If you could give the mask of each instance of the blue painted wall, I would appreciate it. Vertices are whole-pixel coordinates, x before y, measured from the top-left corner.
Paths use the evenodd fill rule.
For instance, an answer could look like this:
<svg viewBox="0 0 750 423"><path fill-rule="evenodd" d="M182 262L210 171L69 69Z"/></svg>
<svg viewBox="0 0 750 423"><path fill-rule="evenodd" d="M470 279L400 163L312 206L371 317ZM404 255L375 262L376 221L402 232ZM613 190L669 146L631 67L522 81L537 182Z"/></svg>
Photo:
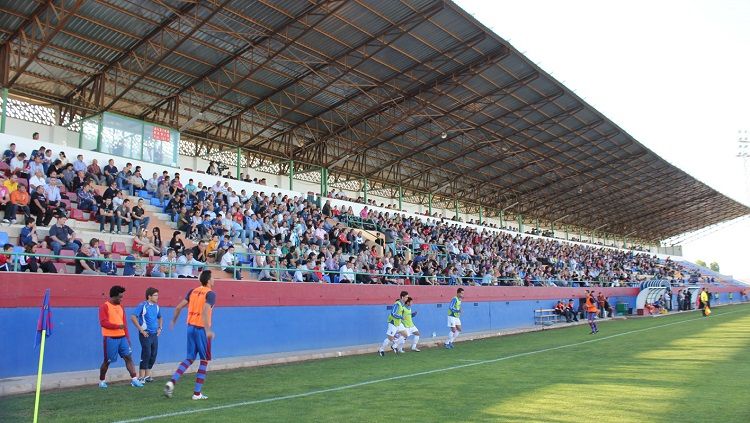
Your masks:
<svg viewBox="0 0 750 423"><path fill-rule="evenodd" d="M214 314L214 328L217 335L212 350L215 358L371 344L378 345L384 338L388 305L372 306L297 306L275 307L218 307ZM97 307L80 308L53 308L54 331L47 343L44 366L44 372L76 371L99 368L103 357ZM38 351L33 349L39 308L0 308L0 378L36 374ZM539 308L551 308L555 302L550 300L502 302L464 302L463 327L466 333L533 326L533 310ZM447 310L445 304L415 304L412 309L418 312L415 322L425 340L431 338L433 331L439 336L447 335ZM184 312L174 330L165 330L160 338L158 363L176 363L185 357L185 329ZM141 354L137 334L131 325L131 336L136 364ZM173 308L162 307L166 329L173 314ZM613 307L617 301L624 301L634 307L635 297L612 298ZM124 366L120 359L113 367Z"/></svg>

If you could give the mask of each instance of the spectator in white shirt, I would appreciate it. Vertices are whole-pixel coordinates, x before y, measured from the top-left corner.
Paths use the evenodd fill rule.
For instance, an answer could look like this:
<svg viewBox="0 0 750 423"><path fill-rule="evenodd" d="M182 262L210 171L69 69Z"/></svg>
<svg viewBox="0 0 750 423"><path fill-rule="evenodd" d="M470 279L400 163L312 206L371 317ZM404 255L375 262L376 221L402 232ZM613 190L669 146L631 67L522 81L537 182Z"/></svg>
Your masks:
<svg viewBox="0 0 750 423"><path fill-rule="evenodd" d="M160 264L153 269L151 273L151 277L170 277L172 278L177 277L175 269L176 259L176 252L172 249L168 249L167 255L161 257Z"/></svg>
<svg viewBox="0 0 750 423"><path fill-rule="evenodd" d="M32 177L29 180L29 185L32 192L34 191L37 186L42 186L46 188L47 183L44 174L43 170L36 170Z"/></svg>
<svg viewBox="0 0 750 423"><path fill-rule="evenodd" d="M178 258L176 267L175 272L178 278L196 278L195 273L195 268L204 266L206 264L194 259L192 249L185 249L185 253Z"/></svg>
<svg viewBox="0 0 750 423"><path fill-rule="evenodd" d="M354 262L353 264L354 258L350 258L348 262L341 266L340 270L339 283L354 283L355 281Z"/></svg>
<svg viewBox="0 0 750 423"><path fill-rule="evenodd" d="M223 270L229 273L232 273L235 279L241 279L241 269L233 267L236 263L235 250L234 246L229 246L226 252L222 255L220 265Z"/></svg>

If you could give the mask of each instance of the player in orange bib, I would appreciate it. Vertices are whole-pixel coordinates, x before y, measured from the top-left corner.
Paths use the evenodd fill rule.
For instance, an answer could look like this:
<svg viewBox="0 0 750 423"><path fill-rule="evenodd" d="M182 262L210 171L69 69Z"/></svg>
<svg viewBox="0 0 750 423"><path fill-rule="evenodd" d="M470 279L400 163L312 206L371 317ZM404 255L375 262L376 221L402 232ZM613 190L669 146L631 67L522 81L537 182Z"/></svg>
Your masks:
<svg viewBox="0 0 750 423"><path fill-rule="evenodd" d="M118 356L123 358L126 364L126 367L131 377L131 386L139 388L143 387L143 383L138 379L132 358L132 354L124 309L121 304L122 297L126 289L120 285L116 285L111 287L109 294L111 298L99 307L99 319L103 338L104 356L104 360L100 368L100 378L99 387L103 389L109 388L105 379L109 365L117 360Z"/></svg>
<svg viewBox="0 0 750 423"><path fill-rule="evenodd" d="M598 329L595 320L598 313L597 302L593 297L593 293L586 290L586 298L585 307L586 309L588 322L591 328L590 334L594 334L598 332Z"/></svg>
<svg viewBox="0 0 750 423"><path fill-rule="evenodd" d="M203 400L209 398L202 394L202 386L205 380L208 363L211 359L211 342L215 335L212 329L212 311L216 300L216 296L212 289L214 285L211 270L203 270L200 275L201 286L190 290L184 298L175 309L171 327L175 324L183 308L187 306L188 310L187 322L188 326L187 333L187 352L186 359L181 363L164 389L164 395L171 399L175 384L194 361L197 355L200 359L200 365L196 377L195 387L192 398L194 400Z"/></svg>

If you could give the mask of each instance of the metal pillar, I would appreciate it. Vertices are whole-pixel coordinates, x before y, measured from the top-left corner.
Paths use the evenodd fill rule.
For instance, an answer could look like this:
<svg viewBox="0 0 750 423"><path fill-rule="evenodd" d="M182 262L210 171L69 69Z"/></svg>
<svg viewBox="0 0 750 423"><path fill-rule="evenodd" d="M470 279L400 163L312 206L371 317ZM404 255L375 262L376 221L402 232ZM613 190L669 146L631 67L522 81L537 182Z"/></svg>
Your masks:
<svg viewBox="0 0 750 423"><path fill-rule="evenodd" d="M500 214L501 227L504 227L505 223L504 216L504 211L502 210L501 209Z"/></svg>
<svg viewBox="0 0 750 423"><path fill-rule="evenodd" d="M97 144L96 151L101 152L102 141L103 133L103 121L104 115L103 113L99 115L98 127L97 130Z"/></svg>
<svg viewBox="0 0 750 423"><path fill-rule="evenodd" d="M0 133L5 133L6 122L8 105L8 88L2 88L2 112L0 120Z"/></svg>
<svg viewBox="0 0 750 423"><path fill-rule="evenodd" d="M459 218L459 213L457 199L454 199L454 203L455 215L456 220L460 219Z"/></svg>
<svg viewBox="0 0 750 423"><path fill-rule="evenodd" d="M480 204L479 209L479 224L481 225L483 222L483 208Z"/></svg>
<svg viewBox="0 0 750 423"><path fill-rule="evenodd" d="M403 198L403 191L401 186L399 186L398 189L398 203L399 211L403 210L402 202Z"/></svg>
<svg viewBox="0 0 750 423"><path fill-rule="evenodd" d="M519 232L522 233L523 233L523 217L519 213L518 218Z"/></svg>
<svg viewBox="0 0 750 423"><path fill-rule="evenodd" d="M368 188L367 178L364 178L363 181L363 190L364 202L367 203L368 199L368 194L367 196Z"/></svg>
<svg viewBox="0 0 750 423"><path fill-rule="evenodd" d="M328 192L328 172L327 168L321 167L320 175L321 173L320 182L320 192L321 196L327 196Z"/></svg>
<svg viewBox="0 0 750 423"><path fill-rule="evenodd" d="M239 181L240 177L241 161L241 148L237 146L237 150L236 155L237 153L236 162L236 177Z"/></svg>
<svg viewBox="0 0 750 423"><path fill-rule="evenodd" d="M432 216L432 195L430 192L428 195L428 211L430 216Z"/></svg>
<svg viewBox="0 0 750 423"><path fill-rule="evenodd" d="M289 190L293 190L293 186L294 168L294 161L292 160L290 160L289 169Z"/></svg>
<svg viewBox="0 0 750 423"><path fill-rule="evenodd" d="M569 240L569 228L566 224L565 229L565 234L566 240Z"/></svg>

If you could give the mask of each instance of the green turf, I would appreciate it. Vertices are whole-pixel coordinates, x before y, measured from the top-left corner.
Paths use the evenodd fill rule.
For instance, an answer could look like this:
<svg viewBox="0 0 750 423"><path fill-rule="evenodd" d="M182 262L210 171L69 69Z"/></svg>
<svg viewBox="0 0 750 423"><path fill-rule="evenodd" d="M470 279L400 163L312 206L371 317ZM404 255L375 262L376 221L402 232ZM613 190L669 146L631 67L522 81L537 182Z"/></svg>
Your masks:
<svg viewBox="0 0 750 423"><path fill-rule="evenodd" d="M382 358L375 355L338 358L286 365L209 373L203 390L211 399L199 403L189 400L194 379L190 373L177 387L173 400L160 396L164 379L138 390L125 384L113 384L106 392L94 387L43 393L40 421L71 422L110 421L201 409L304 393L400 376L408 377L306 396L224 408L158 419L162 421L197 422L298 421L331 422L411 421L572 422L750 422L747 396L750 373L747 352L750 345L750 305L718 307L708 320L695 313L601 323L599 334L591 336L586 326L581 326L456 344L455 350L433 349ZM0 398L0 422L31 421L33 395ZM465 367L419 375L412 374L457 366ZM470 328L470 316L464 317L465 324Z"/></svg>

